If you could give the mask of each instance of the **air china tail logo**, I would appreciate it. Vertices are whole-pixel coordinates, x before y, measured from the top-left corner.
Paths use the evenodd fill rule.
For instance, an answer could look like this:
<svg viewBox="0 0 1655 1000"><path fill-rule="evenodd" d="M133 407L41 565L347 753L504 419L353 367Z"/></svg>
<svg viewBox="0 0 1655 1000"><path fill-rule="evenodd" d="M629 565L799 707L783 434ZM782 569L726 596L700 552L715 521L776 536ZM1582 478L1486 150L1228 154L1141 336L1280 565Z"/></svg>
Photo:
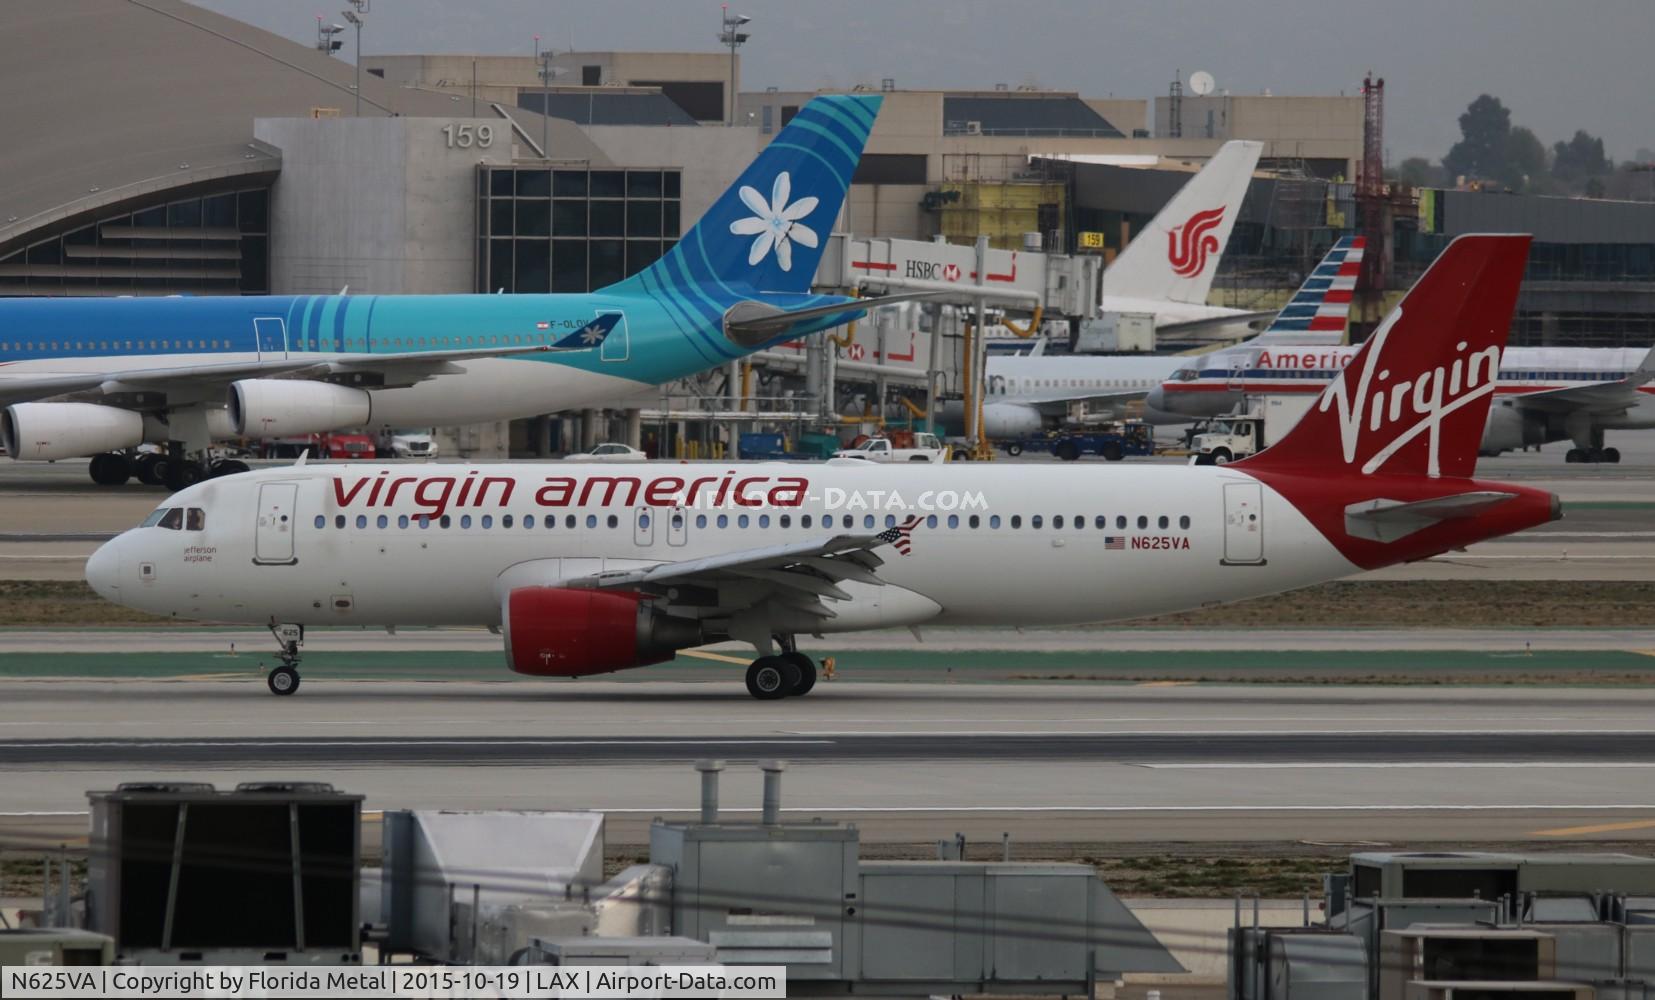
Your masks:
<svg viewBox="0 0 1655 1000"><path fill-rule="evenodd" d="M783 170L776 177L769 200L752 186L744 185L738 191L739 198L754 214L731 223L729 229L733 235L754 237L749 252L749 265L756 267L773 250L779 267L784 271L791 271L791 248L794 243L807 248L816 248L819 243L818 234L801 221L817 208L820 199L812 195L791 202L790 174Z"/></svg>
<svg viewBox="0 0 1655 1000"><path fill-rule="evenodd" d="M1450 414L1495 392L1501 351L1497 344L1467 355L1468 342L1460 341L1454 346L1457 355L1450 366L1437 365L1413 378L1392 380L1393 372L1384 366L1387 337L1403 315L1399 305L1371 337L1362 367L1353 380L1349 372L1335 379L1316 405L1320 413L1336 408L1345 464L1355 463L1364 425L1371 435L1391 435L1390 440L1374 452L1361 467L1362 474L1372 474L1408 443L1426 434L1429 447L1427 474L1434 477L1440 475L1439 456L1441 425Z"/></svg>
<svg viewBox="0 0 1655 1000"><path fill-rule="evenodd" d="M1168 231L1168 259L1175 274L1184 277L1193 277L1203 272L1207 266L1209 255L1220 251L1218 239L1211 232L1222 223L1226 208L1220 207L1195 213L1183 224Z"/></svg>

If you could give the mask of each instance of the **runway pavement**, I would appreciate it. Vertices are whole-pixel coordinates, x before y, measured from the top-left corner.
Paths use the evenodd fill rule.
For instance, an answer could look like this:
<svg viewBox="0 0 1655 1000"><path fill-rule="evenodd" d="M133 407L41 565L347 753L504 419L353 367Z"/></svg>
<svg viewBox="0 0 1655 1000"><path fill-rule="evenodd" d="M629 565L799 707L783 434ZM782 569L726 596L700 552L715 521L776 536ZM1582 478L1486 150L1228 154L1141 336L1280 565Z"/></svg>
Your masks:
<svg viewBox="0 0 1655 1000"><path fill-rule="evenodd" d="M730 685L588 682L558 686L309 682L297 697L277 700L256 684L0 682L0 842L16 845L84 833L84 790L138 780L322 780L366 795L368 808L600 808L609 812L612 842L640 843L655 815L685 815L699 800L692 760L709 755L731 761L723 799L736 816L749 816L759 803L758 759L790 760L783 798L789 816L854 819L870 841L927 842L961 831L978 840L1009 832L1019 841L1289 843L1558 842L1649 837L1655 823L1655 690L1582 688L1494 689L827 684L805 699L758 704Z"/></svg>

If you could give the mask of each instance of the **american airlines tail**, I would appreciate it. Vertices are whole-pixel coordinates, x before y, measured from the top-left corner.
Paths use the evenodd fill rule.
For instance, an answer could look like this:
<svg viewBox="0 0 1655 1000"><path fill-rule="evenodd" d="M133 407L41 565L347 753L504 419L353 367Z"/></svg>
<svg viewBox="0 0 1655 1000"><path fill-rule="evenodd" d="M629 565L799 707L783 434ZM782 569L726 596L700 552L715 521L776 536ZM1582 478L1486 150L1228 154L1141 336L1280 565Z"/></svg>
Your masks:
<svg viewBox="0 0 1655 1000"><path fill-rule="evenodd" d="M1229 141L1171 200L1109 266L1104 275L1105 292L1112 296L1205 305L1221 255L1231 234L1264 144L1258 141Z"/></svg>
<svg viewBox="0 0 1655 1000"><path fill-rule="evenodd" d="M883 99L879 95L820 95L805 105L689 231L661 259L611 290L715 289L724 296L754 292L805 294L809 289Z"/></svg>
<svg viewBox="0 0 1655 1000"><path fill-rule="evenodd" d="M1259 346L1330 346L1342 343L1365 249L1365 237L1349 236L1337 241L1267 328L1251 342Z"/></svg>

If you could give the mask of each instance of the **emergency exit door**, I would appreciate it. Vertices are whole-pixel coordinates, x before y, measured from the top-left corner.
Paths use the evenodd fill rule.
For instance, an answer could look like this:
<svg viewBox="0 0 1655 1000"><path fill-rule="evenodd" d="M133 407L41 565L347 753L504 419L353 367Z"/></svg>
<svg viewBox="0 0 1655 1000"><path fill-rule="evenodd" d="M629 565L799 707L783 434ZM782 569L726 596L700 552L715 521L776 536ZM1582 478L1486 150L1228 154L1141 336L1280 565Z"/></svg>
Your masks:
<svg viewBox="0 0 1655 1000"><path fill-rule="evenodd" d="M266 565L292 565L295 561L294 531L296 524L296 502L298 483L267 483L260 486L256 529L254 563Z"/></svg>
<svg viewBox="0 0 1655 1000"><path fill-rule="evenodd" d="M1251 482L1247 483L1225 483L1224 488L1224 555L1222 562L1226 565L1260 565L1264 563L1262 504L1262 483Z"/></svg>

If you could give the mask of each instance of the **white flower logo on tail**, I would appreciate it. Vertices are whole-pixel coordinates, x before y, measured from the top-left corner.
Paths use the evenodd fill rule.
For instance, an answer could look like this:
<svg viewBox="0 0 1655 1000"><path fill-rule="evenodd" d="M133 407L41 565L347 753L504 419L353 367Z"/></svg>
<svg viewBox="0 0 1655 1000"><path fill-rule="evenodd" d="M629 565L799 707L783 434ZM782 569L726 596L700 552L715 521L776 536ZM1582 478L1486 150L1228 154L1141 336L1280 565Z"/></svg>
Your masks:
<svg viewBox="0 0 1655 1000"><path fill-rule="evenodd" d="M819 242L818 234L800 221L816 209L820 199L810 195L790 204L790 175L784 170L776 177L769 202L752 186L743 185L739 190L739 195L744 204L755 213L752 217L738 219L729 226L734 235L751 235L755 237L749 253L749 264L756 267L773 247L778 265L785 271L791 271L791 245L795 242L804 247L815 248Z"/></svg>

